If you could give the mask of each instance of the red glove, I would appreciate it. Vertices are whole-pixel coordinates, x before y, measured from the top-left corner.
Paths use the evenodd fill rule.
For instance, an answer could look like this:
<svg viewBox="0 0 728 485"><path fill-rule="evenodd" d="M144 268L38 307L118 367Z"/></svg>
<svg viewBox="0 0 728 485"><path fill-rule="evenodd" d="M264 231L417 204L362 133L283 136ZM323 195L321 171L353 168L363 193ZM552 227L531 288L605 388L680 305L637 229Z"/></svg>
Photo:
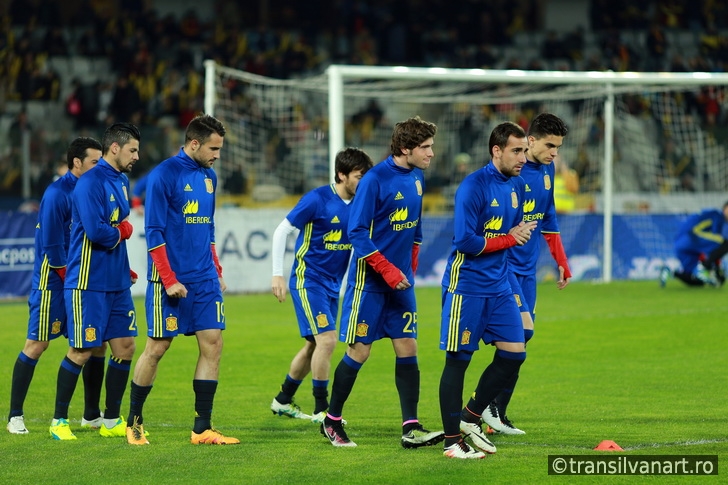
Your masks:
<svg viewBox="0 0 728 485"><path fill-rule="evenodd" d="M132 280L138 280L138 276L136 272L130 269L130 276Z"/></svg>
<svg viewBox="0 0 728 485"><path fill-rule="evenodd" d="M216 248L214 242L213 244L212 242L211 247L212 256L215 267L217 271L218 277L222 278L222 267L219 261L219 260L218 256L216 252Z"/></svg>
<svg viewBox="0 0 728 485"><path fill-rule="evenodd" d="M166 289L177 283L176 275L171 268L168 258L165 244L149 251L150 256L153 262L165 288Z"/></svg>
<svg viewBox="0 0 728 485"><path fill-rule="evenodd" d="M568 279L572 277L568 264L568 262L562 242L560 234L556 233L542 233L547 242L552 256L558 265L564 268L564 278Z"/></svg>
<svg viewBox="0 0 728 485"><path fill-rule="evenodd" d="M412 260L411 265L413 273L413 275L416 274L418 267L419 262L418 259L419 255L420 245L415 243L412 248Z"/></svg>
<svg viewBox="0 0 728 485"><path fill-rule="evenodd" d="M123 220L118 226L120 233L120 238L123 240L128 240L131 236L133 232L133 226L127 220Z"/></svg>
<svg viewBox="0 0 728 485"><path fill-rule="evenodd" d="M405 279L405 277L399 269L391 263L378 251L365 258L366 262L378 273L382 276L386 283L393 289L395 289L399 283Z"/></svg>
<svg viewBox="0 0 728 485"><path fill-rule="evenodd" d="M65 266L63 267L55 268L51 268L58 274L62 281L65 281L66 272L66 268Z"/></svg>
<svg viewBox="0 0 728 485"><path fill-rule="evenodd" d="M508 235L503 235L492 238L486 238L484 247L480 254L489 253L510 248L517 245L517 242L514 236L510 234L506 234Z"/></svg>

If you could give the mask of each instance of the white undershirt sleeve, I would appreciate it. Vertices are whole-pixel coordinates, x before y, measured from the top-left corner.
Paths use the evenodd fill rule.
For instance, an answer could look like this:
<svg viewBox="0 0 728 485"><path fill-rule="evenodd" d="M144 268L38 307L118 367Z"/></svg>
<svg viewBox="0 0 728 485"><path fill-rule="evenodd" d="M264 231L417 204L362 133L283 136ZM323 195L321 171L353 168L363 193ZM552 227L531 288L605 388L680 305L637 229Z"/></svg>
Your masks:
<svg viewBox="0 0 728 485"><path fill-rule="evenodd" d="M283 266L287 239L288 235L294 232L297 228L290 223L287 218L279 224L274 232L273 236L271 253L272 263L272 276L283 276Z"/></svg>

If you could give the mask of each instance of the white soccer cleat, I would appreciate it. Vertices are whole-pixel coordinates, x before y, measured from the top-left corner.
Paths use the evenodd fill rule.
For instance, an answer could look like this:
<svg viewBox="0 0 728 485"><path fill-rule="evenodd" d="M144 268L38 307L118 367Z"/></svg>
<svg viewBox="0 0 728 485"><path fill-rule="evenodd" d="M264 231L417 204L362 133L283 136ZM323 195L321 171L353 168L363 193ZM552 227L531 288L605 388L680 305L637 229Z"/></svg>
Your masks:
<svg viewBox="0 0 728 485"><path fill-rule="evenodd" d="M444 448L443 455L449 458L468 459L481 459L485 457L485 453L476 450L471 447L461 438L457 443Z"/></svg>
<svg viewBox="0 0 728 485"><path fill-rule="evenodd" d="M471 423L461 420L460 423L460 429L465 435L467 437L469 436L475 446L479 449L487 453L492 454L496 453L496 446L487 438L486 434L481 427L479 423Z"/></svg>
<svg viewBox="0 0 728 485"><path fill-rule="evenodd" d="M495 404L491 403L485 410L482 416L482 421L486 423L495 433L510 435L521 435L525 434L525 431L518 429L505 417L501 417Z"/></svg>
<svg viewBox="0 0 728 485"><path fill-rule="evenodd" d="M12 434L28 434L29 432L25 426L24 421L24 416L12 416L7 424L7 430Z"/></svg>
<svg viewBox="0 0 728 485"><path fill-rule="evenodd" d="M275 414L279 416L286 416L290 418L310 420L312 419L312 416L302 412L299 406L293 402L286 404L282 404L274 398L271 404L271 411Z"/></svg>
<svg viewBox="0 0 728 485"><path fill-rule="evenodd" d="M101 412L99 417L95 419L91 420L86 420L86 419L82 417L81 424L81 428L99 429L103 423L103 412Z"/></svg>

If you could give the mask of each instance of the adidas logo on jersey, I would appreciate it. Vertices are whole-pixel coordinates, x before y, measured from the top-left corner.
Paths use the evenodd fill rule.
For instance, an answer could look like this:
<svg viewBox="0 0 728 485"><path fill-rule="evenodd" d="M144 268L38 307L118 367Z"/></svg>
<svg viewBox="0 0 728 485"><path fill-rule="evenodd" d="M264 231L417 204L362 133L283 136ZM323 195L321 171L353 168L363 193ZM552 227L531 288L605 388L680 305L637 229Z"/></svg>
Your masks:
<svg viewBox="0 0 728 485"><path fill-rule="evenodd" d="M193 191L192 187L188 184L186 184L185 188L184 186L184 191Z"/></svg>
<svg viewBox="0 0 728 485"><path fill-rule="evenodd" d="M115 200L115 198L113 194L111 194L110 197L110 202L114 202Z"/></svg>
<svg viewBox="0 0 728 485"><path fill-rule="evenodd" d="M494 198L491 203L490 206L493 207L499 207L498 201Z"/></svg>
<svg viewBox="0 0 728 485"><path fill-rule="evenodd" d="M398 192L395 197L395 200L403 200L404 198L402 194L398 190Z"/></svg>
<svg viewBox="0 0 728 485"><path fill-rule="evenodd" d="M340 223L339 217L335 215L331 220L330 222L333 224L338 223Z"/></svg>
<svg viewBox="0 0 728 485"><path fill-rule="evenodd" d="M528 184L526 184L525 187L525 192L530 192L531 190Z"/></svg>

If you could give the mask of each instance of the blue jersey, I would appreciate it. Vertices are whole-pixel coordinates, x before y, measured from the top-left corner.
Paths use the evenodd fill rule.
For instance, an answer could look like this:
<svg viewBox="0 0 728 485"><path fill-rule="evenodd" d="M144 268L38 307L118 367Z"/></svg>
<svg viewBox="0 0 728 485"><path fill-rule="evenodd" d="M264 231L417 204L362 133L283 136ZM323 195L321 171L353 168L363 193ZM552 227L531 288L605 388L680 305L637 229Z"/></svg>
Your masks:
<svg viewBox="0 0 728 485"><path fill-rule="evenodd" d="M379 292L389 292L393 291L380 275L367 264L364 258L379 250L386 259L404 273L408 280L413 284L414 280L412 269L412 248L415 243L420 244L422 240L421 220L424 179L422 170L418 168L408 169L397 166L391 156L369 170L360 181L352 204L348 232L354 252L348 275L348 284L360 290Z"/></svg>
<svg viewBox="0 0 728 485"><path fill-rule="evenodd" d="M342 279L346 271L350 256L351 246L347 232L350 208L350 204L341 199L332 184L312 190L302 197L286 218L292 225L300 230L295 247L295 257L288 286L293 290L323 288L330 296L338 299Z"/></svg>
<svg viewBox="0 0 728 485"><path fill-rule="evenodd" d="M510 290L507 275L508 268L506 258L510 249L481 254L485 244L485 239L507 235L510 229L518 225L523 217L523 203L524 183L522 177L508 177L500 173L493 164L490 163L483 168L467 176L456 190L454 210L454 235L452 248L443 277L442 284L446 291L462 295L485 297L494 296Z"/></svg>
<svg viewBox="0 0 728 485"><path fill-rule="evenodd" d="M120 238L119 224L128 217L130 210L128 197L129 183L126 175L118 171L101 158L95 168L90 170L78 179L72 198L72 223L65 285L66 289L90 290L108 292L122 291L131 287L130 272L126 242Z"/></svg>
<svg viewBox="0 0 728 485"><path fill-rule="evenodd" d="M531 161L527 161L520 174L525 183L523 209L523 222L537 221L537 225L530 238L524 245L510 248L507 252L508 260L510 267L515 273L524 275L536 274L542 233L559 233L553 194L553 185L555 168L553 163L549 164L543 164Z"/></svg>
<svg viewBox="0 0 728 485"><path fill-rule="evenodd" d="M726 222L722 210L714 209L705 209L699 213L689 216L681 225L676 236L675 248L680 249L687 249L707 253L719 245L724 241L724 233Z"/></svg>
<svg viewBox="0 0 728 485"><path fill-rule="evenodd" d="M218 275L212 258L211 245L215 241L214 234L215 190L217 185L217 176L213 170L202 167L185 153L181 148L178 154L162 162L149 173L147 185L145 211L145 229L147 246L150 251L165 245L171 269L175 272L177 280L182 283L195 282L211 279L217 279ZM150 256L148 256L148 273L147 277L149 281L161 282L161 278Z"/></svg>
<svg viewBox="0 0 728 485"><path fill-rule="evenodd" d="M72 213L72 193L78 179L70 170L63 176L48 186L44 193L40 204L35 234L35 255L34 270L32 280L32 289L43 290L61 290L64 286L64 282L53 268L60 268L66 266L68 248L69 244Z"/></svg>

